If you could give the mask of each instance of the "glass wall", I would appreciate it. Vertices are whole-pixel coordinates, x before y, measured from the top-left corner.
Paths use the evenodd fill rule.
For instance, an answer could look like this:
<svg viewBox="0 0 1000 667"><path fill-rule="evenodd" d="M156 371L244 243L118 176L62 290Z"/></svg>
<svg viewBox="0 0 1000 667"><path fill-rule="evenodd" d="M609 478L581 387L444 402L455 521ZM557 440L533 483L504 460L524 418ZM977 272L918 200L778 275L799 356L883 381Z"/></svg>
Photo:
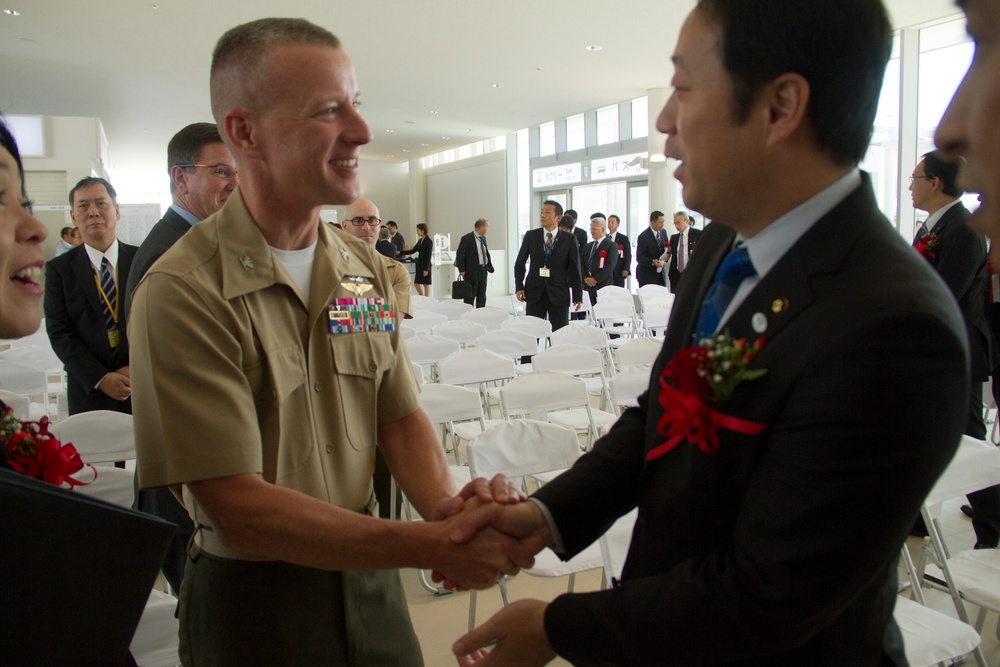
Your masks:
<svg viewBox="0 0 1000 667"><path fill-rule="evenodd" d="M586 148L585 137L585 131L584 114L580 113L566 118L566 150L571 151L580 150Z"/></svg>
<svg viewBox="0 0 1000 667"><path fill-rule="evenodd" d="M619 128L618 105L614 104L601 108L597 110L597 145L603 145L619 141Z"/></svg>

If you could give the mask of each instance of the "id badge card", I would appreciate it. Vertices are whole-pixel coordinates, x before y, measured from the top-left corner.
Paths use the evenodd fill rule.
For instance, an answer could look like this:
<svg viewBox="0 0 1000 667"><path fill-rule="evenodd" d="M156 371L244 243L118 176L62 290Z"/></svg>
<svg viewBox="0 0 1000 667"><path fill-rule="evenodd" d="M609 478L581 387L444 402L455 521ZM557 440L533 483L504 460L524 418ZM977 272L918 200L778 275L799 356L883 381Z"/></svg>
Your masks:
<svg viewBox="0 0 1000 667"><path fill-rule="evenodd" d="M549 268L545 267L543 267L539 269L539 276L542 278L549 278L551 273Z"/></svg>
<svg viewBox="0 0 1000 667"><path fill-rule="evenodd" d="M120 331L117 329L112 329L107 332L110 347L114 349L118 347L120 343Z"/></svg>

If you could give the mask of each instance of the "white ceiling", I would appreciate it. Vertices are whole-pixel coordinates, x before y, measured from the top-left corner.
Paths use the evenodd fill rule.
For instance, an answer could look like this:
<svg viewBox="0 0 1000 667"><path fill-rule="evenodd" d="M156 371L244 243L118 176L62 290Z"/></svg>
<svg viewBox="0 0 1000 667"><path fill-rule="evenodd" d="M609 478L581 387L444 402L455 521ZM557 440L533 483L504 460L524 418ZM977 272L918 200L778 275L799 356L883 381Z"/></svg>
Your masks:
<svg viewBox="0 0 1000 667"><path fill-rule="evenodd" d="M218 37L233 25L265 16L301 16L329 29L340 37L356 68L363 101L362 111L375 137L363 151L364 158L398 162L646 94L649 88L668 87L672 68L669 59L679 27L695 0L543 0L539 2L463 0L291 0L279 6L263 0L0 0L0 9L17 9L21 16L0 15L0 113L100 117L108 137L114 168L162 170L168 138L189 122L211 120L208 98L208 74L211 52ZM897 27L913 25L958 13L951 0L886 0ZM589 44L604 47L595 53L584 49Z"/></svg>

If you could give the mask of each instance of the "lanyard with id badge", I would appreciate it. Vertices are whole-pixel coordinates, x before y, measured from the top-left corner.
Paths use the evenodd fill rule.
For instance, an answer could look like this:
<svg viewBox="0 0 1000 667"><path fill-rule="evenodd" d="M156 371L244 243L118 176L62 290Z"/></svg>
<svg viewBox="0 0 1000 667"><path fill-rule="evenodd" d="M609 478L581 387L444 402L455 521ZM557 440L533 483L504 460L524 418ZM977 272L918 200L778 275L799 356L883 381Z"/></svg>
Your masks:
<svg viewBox="0 0 1000 667"><path fill-rule="evenodd" d="M109 345L113 349L117 348L120 343L120 330L118 326L119 308L119 295L114 283L111 283L110 288L111 295L108 294L103 287L96 271L95 270L94 275L95 284L106 309L105 315ZM117 281L117 266L115 266L115 281Z"/></svg>

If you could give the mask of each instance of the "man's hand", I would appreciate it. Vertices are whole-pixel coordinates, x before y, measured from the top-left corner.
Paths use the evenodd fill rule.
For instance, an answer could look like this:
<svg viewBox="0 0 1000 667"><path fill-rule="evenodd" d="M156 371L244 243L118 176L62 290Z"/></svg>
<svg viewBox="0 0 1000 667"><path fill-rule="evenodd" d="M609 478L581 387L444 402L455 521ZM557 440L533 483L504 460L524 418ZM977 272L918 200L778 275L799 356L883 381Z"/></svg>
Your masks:
<svg viewBox="0 0 1000 667"><path fill-rule="evenodd" d="M442 521L432 522L427 524L435 533L439 551L432 557L435 567L436 581L447 581L451 588L485 588L492 585L503 575L513 576L523 567L529 567L534 564L533 553L515 539L488 528L479 531L469 540L458 543L452 538L459 530L459 525L469 513L485 515L475 520L476 524L488 525L506 506L493 502L482 504L478 498L471 498L466 503L463 512Z"/></svg>
<svg viewBox="0 0 1000 667"><path fill-rule="evenodd" d="M653 259L652 262L653 266L660 268L663 266L663 262L657 259Z"/></svg>
<svg viewBox="0 0 1000 667"><path fill-rule="evenodd" d="M523 290L519 290L517 291L516 291L515 295L518 301L523 302L527 301L526 300L525 295L525 291Z"/></svg>
<svg viewBox="0 0 1000 667"><path fill-rule="evenodd" d="M463 272L459 272L459 276L463 278L464 278L465 274L464 270Z"/></svg>
<svg viewBox="0 0 1000 667"><path fill-rule="evenodd" d="M500 667L504 665L513 665L519 667L537 667L547 664L557 656L549 641L544 629L544 615L548 603L536 600L519 600L502 609L482 625L458 639L452 648L460 667ZM495 643L492 649L483 648Z"/></svg>
<svg viewBox="0 0 1000 667"><path fill-rule="evenodd" d="M466 501L474 497L484 504L495 501L500 504L516 504L525 500L527 496L512 482L502 474L498 474L491 480L481 477L471 481L455 496L441 501L435 509L433 520L442 520L459 513L464 509Z"/></svg>
<svg viewBox="0 0 1000 667"><path fill-rule="evenodd" d="M124 374L119 371L112 371L105 375L97 385L98 389L115 400L119 401L123 401L128 399L131 393L130 380L127 374Z"/></svg>
<svg viewBox="0 0 1000 667"><path fill-rule="evenodd" d="M596 286L597 282L595 278L591 277L587 276L589 277L584 278L584 283L589 286L594 287L592 286Z"/></svg>
<svg viewBox="0 0 1000 667"><path fill-rule="evenodd" d="M627 270L623 270L621 275L622 275L623 278L628 276L631 273Z"/></svg>
<svg viewBox="0 0 1000 667"><path fill-rule="evenodd" d="M574 309L575 311L579 311L582 305L582 301L577 301L572 303L574 303Z"/></svg>

